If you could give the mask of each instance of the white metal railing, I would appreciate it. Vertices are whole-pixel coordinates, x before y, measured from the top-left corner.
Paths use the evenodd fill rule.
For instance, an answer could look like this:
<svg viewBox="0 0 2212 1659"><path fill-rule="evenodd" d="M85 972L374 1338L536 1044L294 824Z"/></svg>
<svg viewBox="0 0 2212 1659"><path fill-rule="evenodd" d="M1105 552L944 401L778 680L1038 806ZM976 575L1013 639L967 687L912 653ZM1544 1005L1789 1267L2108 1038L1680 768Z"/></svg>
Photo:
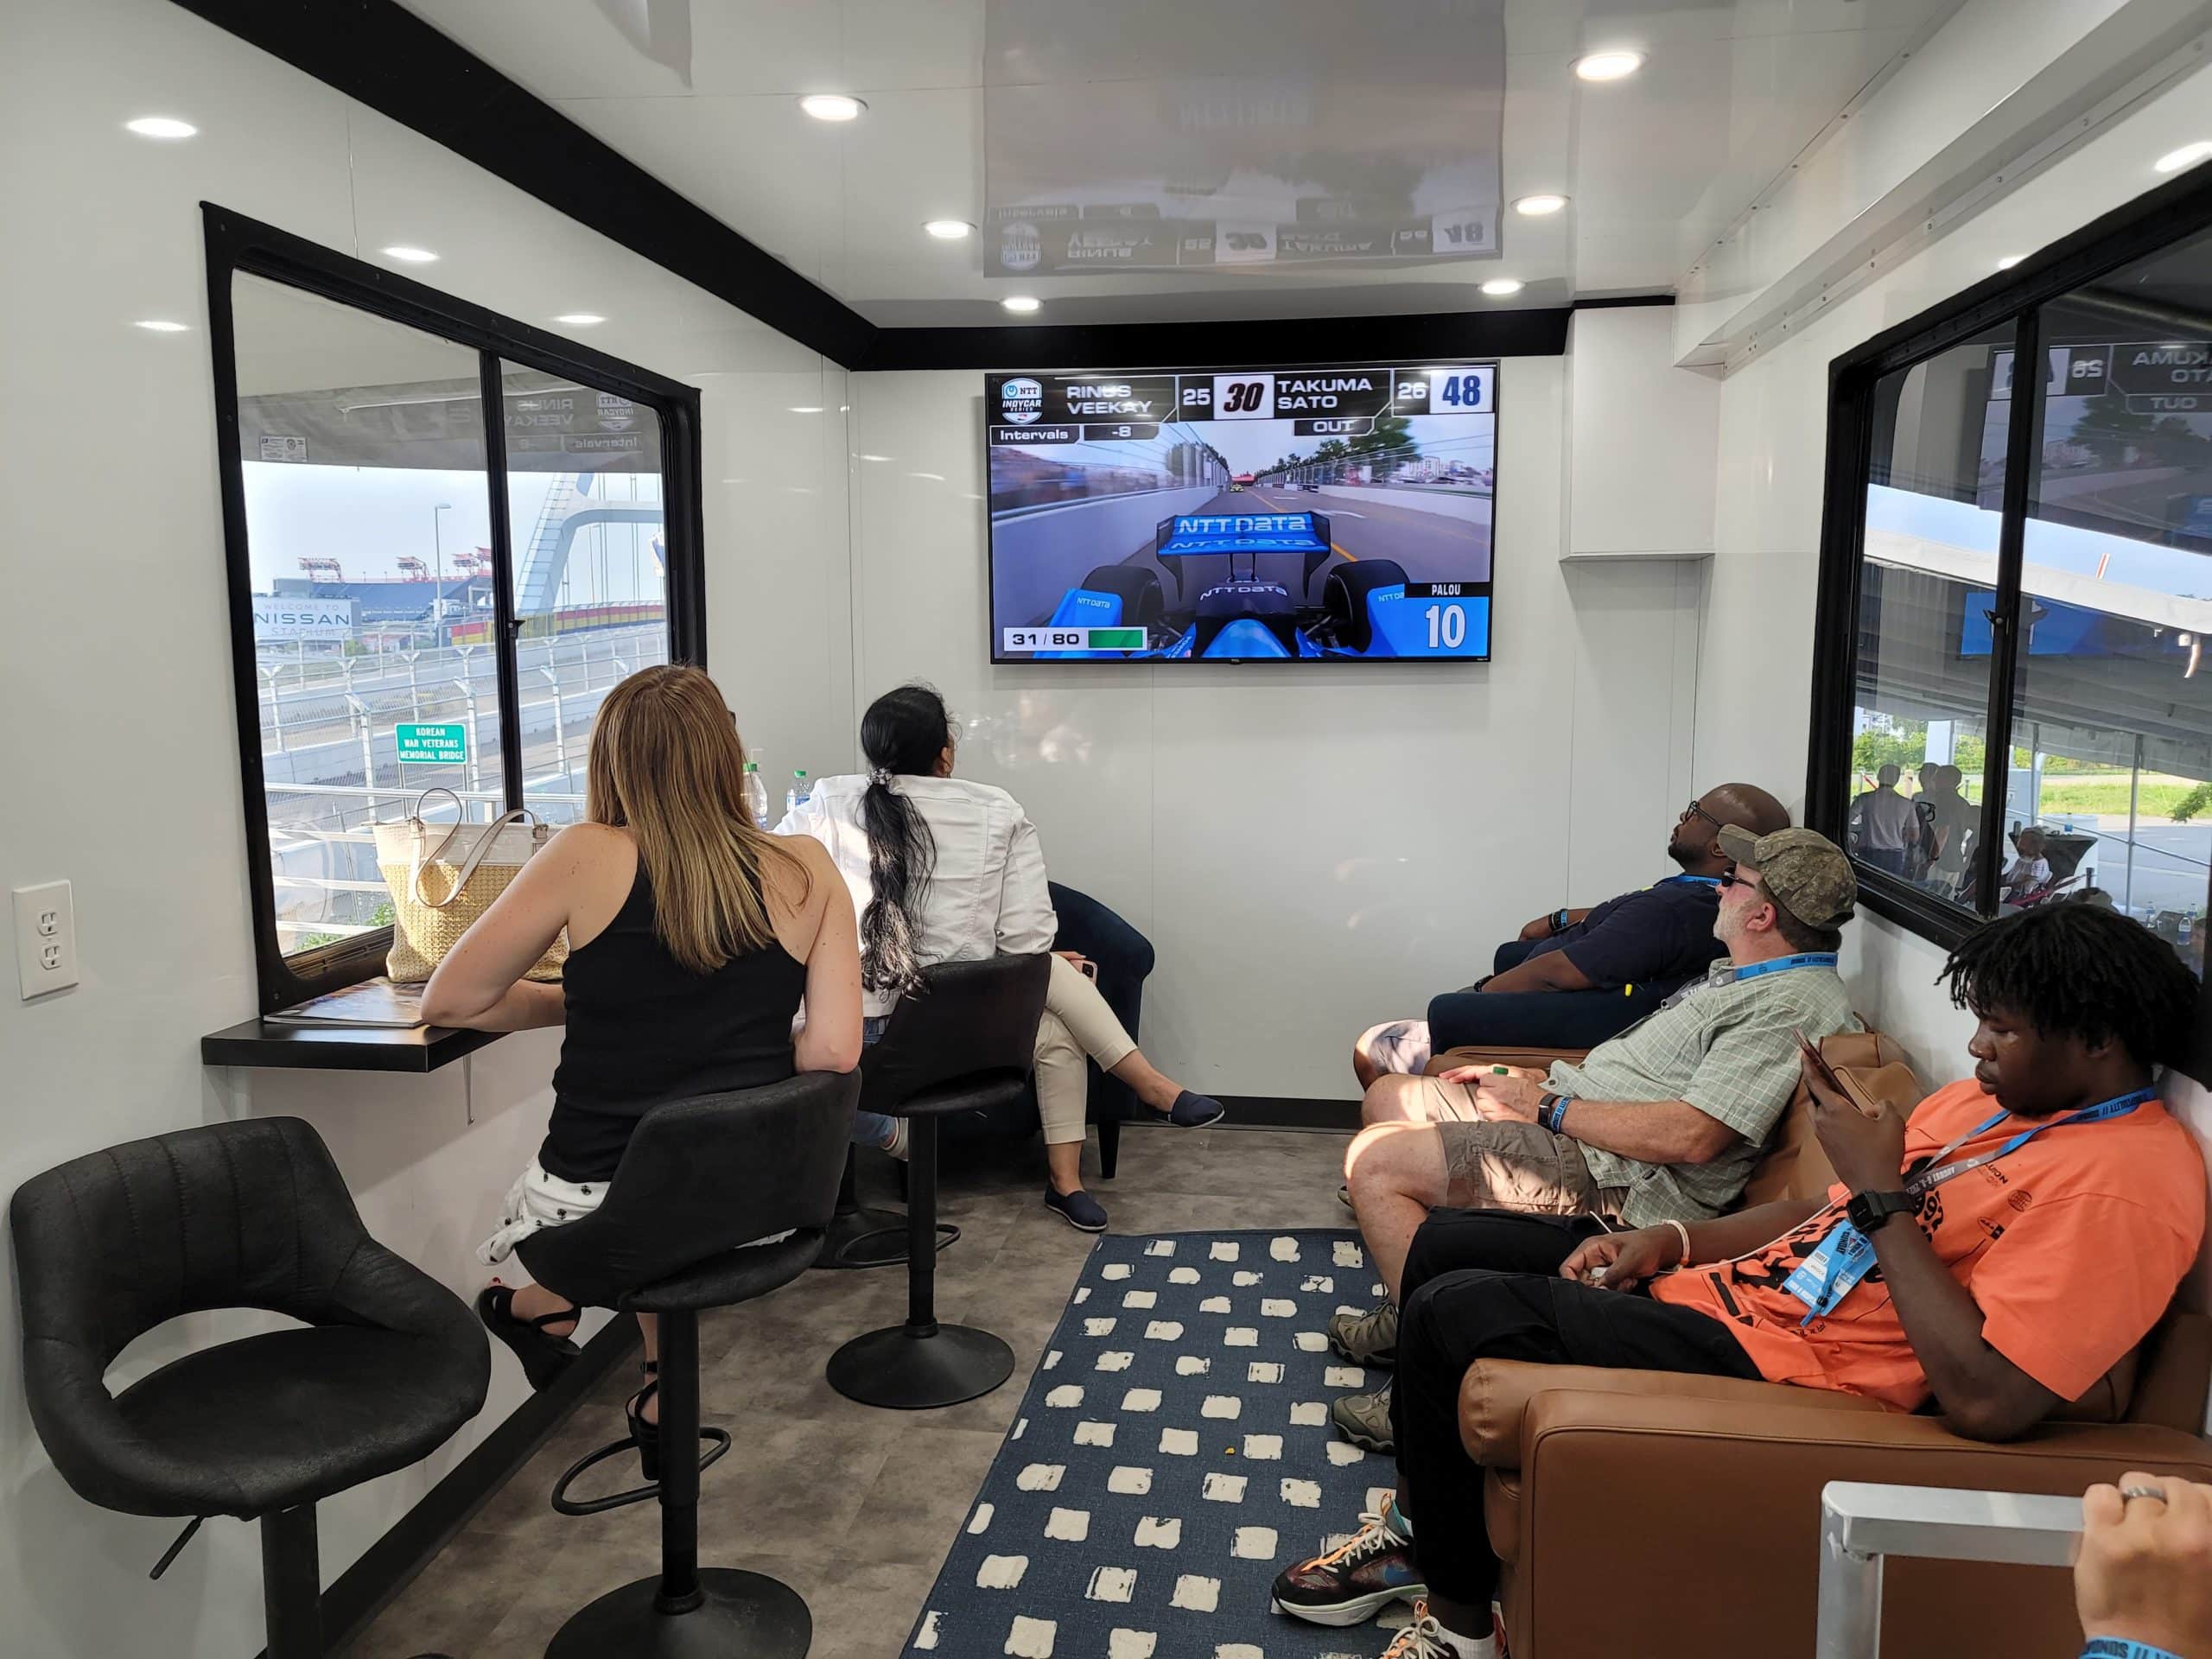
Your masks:
<svg viewBox="0 0 2212 1659"><path fill-rule="evenodd" d="M2070 1568L2078 1553L2083 1510L2079 1498L1834 1481L1823 1489L1815 1659L1878 1659L1885 1559L1892 1556Z"/></svg>

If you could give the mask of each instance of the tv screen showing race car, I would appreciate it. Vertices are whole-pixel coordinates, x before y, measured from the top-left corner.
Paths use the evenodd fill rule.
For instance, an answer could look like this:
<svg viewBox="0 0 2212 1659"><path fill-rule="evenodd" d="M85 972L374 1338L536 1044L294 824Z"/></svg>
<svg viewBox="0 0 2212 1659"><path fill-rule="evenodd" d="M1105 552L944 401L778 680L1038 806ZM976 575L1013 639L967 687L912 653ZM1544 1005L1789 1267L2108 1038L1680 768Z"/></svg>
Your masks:
<svg viewBox="0 0 2212 1659"><path fill-rule="evenodd" d="M994 374L987 378L993 662L1489 659L1498 365L1475 362L1439 365L1111 373Z"/></svg>

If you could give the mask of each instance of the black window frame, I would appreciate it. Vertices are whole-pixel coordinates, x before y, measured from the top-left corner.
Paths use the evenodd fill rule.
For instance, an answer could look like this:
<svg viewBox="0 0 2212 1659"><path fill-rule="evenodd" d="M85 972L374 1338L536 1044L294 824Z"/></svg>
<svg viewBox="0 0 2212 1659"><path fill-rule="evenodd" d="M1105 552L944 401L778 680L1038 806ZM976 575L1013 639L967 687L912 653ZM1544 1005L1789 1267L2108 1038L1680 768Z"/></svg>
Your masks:
<svg viewBox="0 0 2212 1659"><path fill-rule="evenodd" d="M1993 779L1985 789L1976 870L1979 893L1993 893L2003 842L2018 674L2018 620L2029 490L2038 472L2044 389L2041 309L2109 273L2212 230L2212 167L2203 167L2148 192L2004 270L1832 359L1806 791L1808 825L1844 844L1857 675L1865 510L1882 380L2008 323L2013 327L2013 391L2008 429L1985 744ZM1993 918L1967 913L1891 874L1853 861L1865 907L1948 950ZM2196 1022L2196 1054L2188 1069L2201 1080L2212 1079L2212 976L2209 975ZM2208 905L2212 906L2212 872L2208 872Z"/></svg>
<svg viewBox="0 0 2212 1659"><path fill-rule="evenodd" d="M382 973L391 930L378 929L285 957L277 934L265 773L261 760L258 700L232 293L235 276L251 275L403 325L476 352L485 410L486 481L492 525L503 800L509 809L522 803L521 723L511 716L519 702L511 526L508 522L505 434L501 420L503 364L557 375L650 407L659 418L670 661L706 665L700 397L696 389L221 207L202 201L215 412L240 764L259 1013L266 1014Z"/></svg>

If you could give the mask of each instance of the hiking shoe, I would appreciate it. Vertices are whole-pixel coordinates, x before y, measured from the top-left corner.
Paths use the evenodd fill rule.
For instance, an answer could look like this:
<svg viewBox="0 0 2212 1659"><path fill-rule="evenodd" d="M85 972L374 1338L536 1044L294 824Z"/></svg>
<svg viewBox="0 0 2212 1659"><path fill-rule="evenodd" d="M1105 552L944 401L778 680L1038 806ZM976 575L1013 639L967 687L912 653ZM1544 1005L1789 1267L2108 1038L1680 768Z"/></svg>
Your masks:
<svg viewBox="0 0 2212 1659"><path fill-rule="evenodd" d="M1391 1366L1395 1362L1399 1311L1395 1305L1386 1301L1367 1313L1334 1313L1327 1322L1327 1333L1332 1349L1357 1365Z"/></svg>
<svg viewBox="0 0 2212 1659"><path fill-rule="evenodd" d="M1048 1185L1043 1199L1046 1206L1078 1230L1092 1233L1103 1232L1109 1224L1109 1217L1103 1206L1085 1191L1079 1188L1071 1193L1062 1194Z"/></svg>
<svg viewBox="0 0 2212 1659"><path fill-rule="evenodd" d="M1179 1094L1168 1112L1160 1116L1172 1126L1180 1128L1193 1128L1205 1127L1218 1122L1225 1116L1225 1109L1213 1097L1185 1090Z"/></svg>
<svg viewBox="0 0 2212 1659"><path fill-rule="evenodd" d="M1331 1406L1331 1421L1339 1434L1347 1440L1367 1450L1386 1455L1393 1454L1395 1443L1390 1415L1391 1387L1389 1383L1371 1393L1339 1397Z"/></svg>
<svg viewBox="0 0 2212 1659"><path fill-rule="evenodd" d="M1365 1622L1393 1600L1421 1599L1427 1592L1414 1559L1411 1540L1399 1533L1393 1503L1386 1501L1381 1513L1362 1513L1363 1528L1347 1541L1320 1555L1286 1569L1277 1575L1271 1588L1271 1610L1316 1624L1339 1628Z"/></svg>

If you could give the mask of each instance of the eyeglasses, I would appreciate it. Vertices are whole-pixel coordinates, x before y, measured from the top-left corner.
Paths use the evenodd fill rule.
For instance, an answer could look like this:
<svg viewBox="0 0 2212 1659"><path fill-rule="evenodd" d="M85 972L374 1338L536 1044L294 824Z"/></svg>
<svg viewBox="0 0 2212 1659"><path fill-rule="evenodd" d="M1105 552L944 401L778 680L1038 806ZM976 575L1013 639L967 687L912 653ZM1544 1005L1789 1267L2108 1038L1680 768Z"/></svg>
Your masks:
<svg viewBox="0 0 2212 1659"><path fill-rule="evenodd" d="M1686 822L1693 817L1703 818L1717 831L1725 827L1722 822L1704 808L1700 800L1694 799L1683 810L1677 822Z"/></svg>

